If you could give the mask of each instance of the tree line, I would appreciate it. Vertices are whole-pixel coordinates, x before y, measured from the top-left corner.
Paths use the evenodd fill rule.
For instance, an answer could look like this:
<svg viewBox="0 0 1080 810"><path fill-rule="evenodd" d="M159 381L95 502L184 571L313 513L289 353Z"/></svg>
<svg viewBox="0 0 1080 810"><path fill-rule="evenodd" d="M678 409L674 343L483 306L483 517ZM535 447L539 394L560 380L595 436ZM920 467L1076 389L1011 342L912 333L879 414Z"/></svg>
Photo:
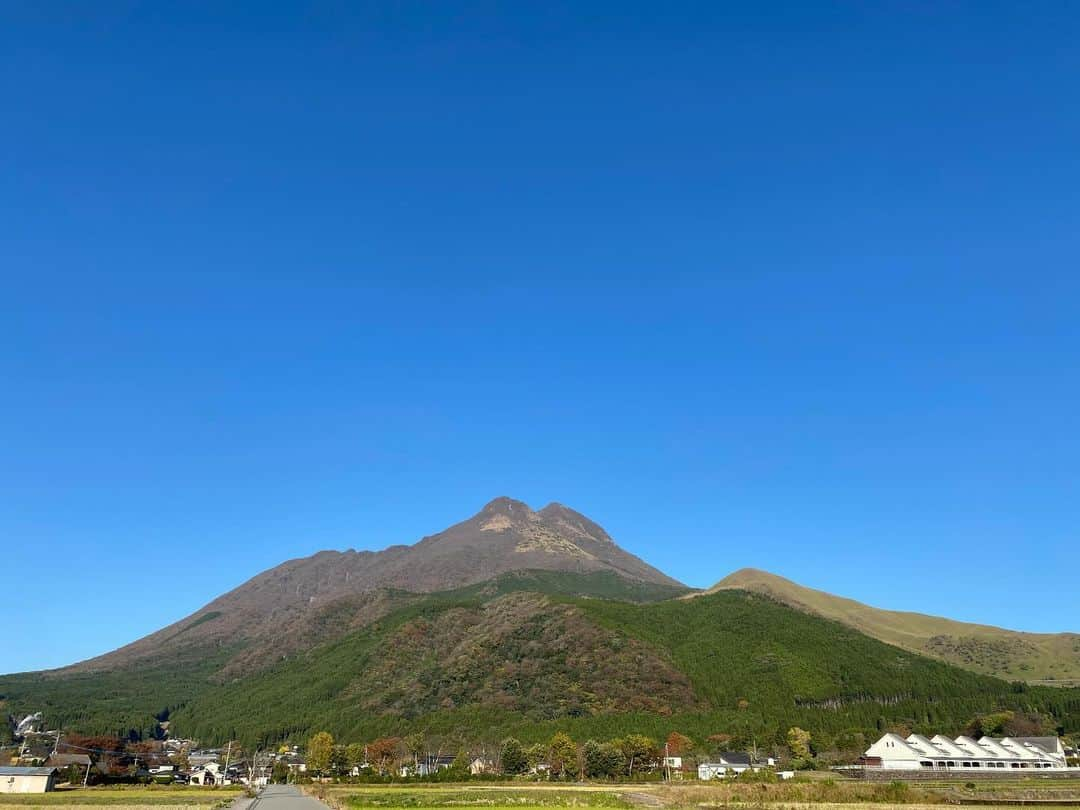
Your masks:
<svg viewBox="0 0 1080 810"><path fill-rule="evenodd" d="M707 758L729 746L735 738L727 734L713 734L700 744L680 732L673 731L661 742L645 734L633 733L601 741L593 738L578 742L565 732L556 732L549 740L529 744L515 737L507 737L491 750L460 746L447 753L445 740L432 752L433 742L422 733L378 738L368 743L340 743L326 730L311 736L306 745L306 764L308 773L316 777L394 778L404 771L415 777L421 764L434 758L444 760L451 754L454 761L427 776L437 780L456 781L478 776L524 777L553 780L573 779L626 780L657 778L666 770L681 766L685 759ZM797 727L789 729L790 757L797 767L808 767L813 757L810 733Z"/></svg>

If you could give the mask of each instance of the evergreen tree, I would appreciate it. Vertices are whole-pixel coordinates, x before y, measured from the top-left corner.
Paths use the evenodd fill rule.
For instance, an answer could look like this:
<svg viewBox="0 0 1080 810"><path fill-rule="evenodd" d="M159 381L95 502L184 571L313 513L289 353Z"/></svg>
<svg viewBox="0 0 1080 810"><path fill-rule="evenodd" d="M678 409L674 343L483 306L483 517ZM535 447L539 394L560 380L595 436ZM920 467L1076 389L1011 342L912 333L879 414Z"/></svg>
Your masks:
<svg viewBox="0 0 1080 810"><path fill-rule="evenodd" d="M359 768L366 764L366 754L365 747L359 743L351 743L346 748L346 760L350 770L354 768Z"/></svg>
<svg viewBox="0 0 1080 810"><path fill-rule="evenodd" d="M510 737L503 741L500 756L502 772L507 775L516 775L524 773L528 769L529 763L524 748L518 739Z"/></svg>
<svg viewBox="0 0 1080 810"><path fill-rule="evenodd" d="M606 775L604 768L603 755L600 743L593 739L589 739L584 742L582 746L582 755L583 771L586 778L596 779Z"/></svg>

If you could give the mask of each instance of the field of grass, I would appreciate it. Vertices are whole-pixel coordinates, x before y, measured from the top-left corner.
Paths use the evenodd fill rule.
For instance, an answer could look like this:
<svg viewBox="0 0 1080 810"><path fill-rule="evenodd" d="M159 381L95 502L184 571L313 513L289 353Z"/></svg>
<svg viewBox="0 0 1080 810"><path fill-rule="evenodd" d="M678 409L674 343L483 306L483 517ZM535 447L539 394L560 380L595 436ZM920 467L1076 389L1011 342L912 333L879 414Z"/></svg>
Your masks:
<svg viewBox="0 0 1080 810"><path fill-rule="evenodd" d="M309 792L334 807L349 810L356 808L430 808L441 810L448 808L494 808L498 810L522 810L554 808L606 808L618 810L630 810L638 805L620 791L606 786L576 785L514 785L457 786L373 786L339 785L317 786Z"/></svg>
<svg viewBox="0 0 1080 810"><path fill-rule="evenodd" d="M438 791L428 790L398 790L366 791L348 794L348 806L355 808L420 808L491 807L580 808L590 807L613 808L631 808L633 804L615 792L600 790L545 790L527 787L523 789L463 789Z"/></svg>
<svg viewBox="0 0 1080 810"><path fill-rule="evenodd" d="M215 788L152 786L114 786L56 790L45 794L14 795L0 794L0 810L13 810L28 807L67 808L95 807L100 808L123 808L129 810L208 810L225 807L242 794L242 789L229 787Z"/></svg>
<svg viewBox="0 0 1080 810"><path fill-rule="evenodd" d="M801 810L825 804L831 810L872 810L890 806L902 806L908 810L930 809L943 810L944 806L971 800L1013 802L1021 799L1045 807L1062 807L1080 800L1080 781L1049 783L1030 780L1013 780L983 784L954 781L928 784L872 783L822 778L802 778L788 782L768 784L748 783L701 783L602 785L509 785L476 787L454 786L396 786L319 785L311 791L332 807L342 810L372 810L376 808L405 808L415 810L458 808L490 808L494 810L529 810L533 808L618 808L624 810L705 810L709 808L767 808L771 810ZM981 804L983 808L1015 805Z"/></svg>

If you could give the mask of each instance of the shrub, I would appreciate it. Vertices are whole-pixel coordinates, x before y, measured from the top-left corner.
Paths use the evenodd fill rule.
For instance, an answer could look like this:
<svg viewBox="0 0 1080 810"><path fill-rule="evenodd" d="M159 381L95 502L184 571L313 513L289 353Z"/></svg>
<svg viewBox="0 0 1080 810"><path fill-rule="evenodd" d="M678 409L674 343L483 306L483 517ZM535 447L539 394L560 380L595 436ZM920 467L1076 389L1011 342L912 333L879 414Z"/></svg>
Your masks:
<svg viewBox="0 0 1080 810"><path fill-rule="evenodd" d="M908 799L910 789L909 785L905 782L895 780L890 782L885 786L884 793L887 800L893 802L902 802Z"/></svg>

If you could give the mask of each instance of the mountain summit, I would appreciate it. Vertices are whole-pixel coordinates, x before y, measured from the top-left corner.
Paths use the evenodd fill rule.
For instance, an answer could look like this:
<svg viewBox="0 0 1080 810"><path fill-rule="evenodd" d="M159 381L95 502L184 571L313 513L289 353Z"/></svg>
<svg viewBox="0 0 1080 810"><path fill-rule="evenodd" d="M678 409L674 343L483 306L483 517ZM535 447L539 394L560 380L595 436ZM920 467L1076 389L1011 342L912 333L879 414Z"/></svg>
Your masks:
<svg viewBox="0 0 1080 810"><path fill-rule="evenodd" d="M600 526L574 510L554 502L536 512L521 501L500 497L490 502L476 515L416 544L387 571L379 572L382 583L410 590L426 591L443 590L484 581L508 572L526 570L550 570L582 573L608 571L632 580L679 587L678 582L620 548Z"/></svg>
<svg viewBox="0 0 1080 810"><path fill-rule="evenodd" d="M391 592L431 593L474 585L519 572L560 572L579 575L605 574L626 582L679 590L686 587L619 547L602 527L580 513L554 502L537 511L521 501L501 496L489 502L475 515L411 546L397 545L378 551L323 551L309 557L288 561L258 575L183 620L112 653L78 665L82 669L106 668L138 659L155 658L168 650L211 642L221 646L253 639L273 639L276 644L289 634L311 634L311 623L335 610L352 622L378 614L379 595Z"/></svg>

